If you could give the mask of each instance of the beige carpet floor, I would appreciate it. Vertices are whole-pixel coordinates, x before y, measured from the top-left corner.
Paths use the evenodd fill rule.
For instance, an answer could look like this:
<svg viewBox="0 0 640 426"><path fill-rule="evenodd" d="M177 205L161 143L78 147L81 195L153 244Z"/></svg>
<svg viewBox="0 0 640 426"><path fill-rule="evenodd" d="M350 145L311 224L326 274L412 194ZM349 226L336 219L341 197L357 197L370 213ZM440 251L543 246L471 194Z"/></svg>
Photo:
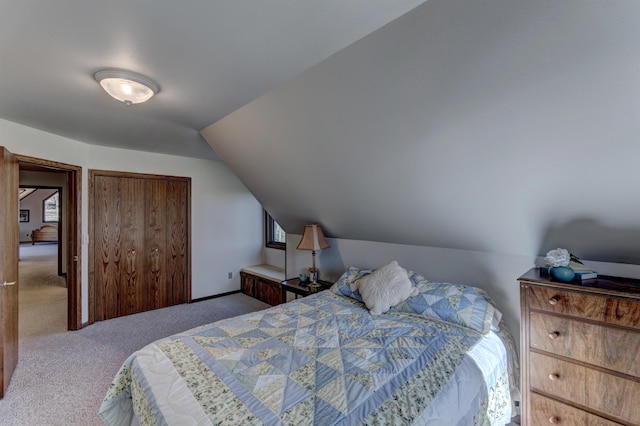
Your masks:
<svg viewBox="0 0 640 426"><path fill-rule="evenodd" d="M0 425L47 425L102 425L101 419L96 414L111 381L126 357L136 350L157 339L206 323L233 316L266 308L266 304L243 294L239 294L137 314L96 323L78 331L67 331L67 294L64 278L57 276L57 244L44 244L34 246L22 245L20 254L19 297L19 330L20 334L19 361L6 394L0 402Z"/></svg>

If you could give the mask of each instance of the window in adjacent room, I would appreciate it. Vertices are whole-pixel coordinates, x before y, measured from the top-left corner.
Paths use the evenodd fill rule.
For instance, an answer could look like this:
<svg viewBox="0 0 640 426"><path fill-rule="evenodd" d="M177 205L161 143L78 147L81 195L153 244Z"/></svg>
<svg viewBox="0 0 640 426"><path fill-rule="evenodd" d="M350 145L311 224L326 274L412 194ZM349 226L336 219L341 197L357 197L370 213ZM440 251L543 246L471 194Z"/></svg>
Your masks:
<svg viewBox="0 0 640 426"><path fill-rule="evenodd" d="M59 192L55 192L55 193L48 197L43 200L43 222L59 222Z"/></svg>
<svg viewBox="0 0 640 426"><path fill-rule="evenodd" d="M286 249L286 234L284 231L272 217L265 211L265 229L266 233L265 237L266 247L279 249L284 250Z"/></svg>

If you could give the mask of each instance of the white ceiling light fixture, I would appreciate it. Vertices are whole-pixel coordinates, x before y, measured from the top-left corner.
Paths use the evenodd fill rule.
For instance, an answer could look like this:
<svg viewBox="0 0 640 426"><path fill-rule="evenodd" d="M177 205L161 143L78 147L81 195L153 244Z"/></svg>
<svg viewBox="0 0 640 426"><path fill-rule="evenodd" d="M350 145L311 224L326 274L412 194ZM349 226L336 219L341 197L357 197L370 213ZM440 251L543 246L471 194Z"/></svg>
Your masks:
<svg viewBox="0 0 640 426"><path fill-rule="evenodd" d="M127 105L142 103L148 100L155 94L159 92L159 87L157 83L145 76L133 72L122 70L101 70L94 73L94 78L103 88L109 95Z"/></svg>

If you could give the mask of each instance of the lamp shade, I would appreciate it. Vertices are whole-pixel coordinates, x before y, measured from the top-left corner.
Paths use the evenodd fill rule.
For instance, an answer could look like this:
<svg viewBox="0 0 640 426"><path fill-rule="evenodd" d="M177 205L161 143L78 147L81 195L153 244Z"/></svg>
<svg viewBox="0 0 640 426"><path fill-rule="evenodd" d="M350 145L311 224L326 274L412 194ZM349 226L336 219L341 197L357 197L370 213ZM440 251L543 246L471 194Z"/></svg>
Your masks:
<svg viewBox="0 0 640 426"><path fill-rule="evenodd" d="M331 247L330 245L326 240L321 227L315 224L313 225L306 225L300 242L297 247L297 249L302 250L310 250L317 251Z"/></svg>

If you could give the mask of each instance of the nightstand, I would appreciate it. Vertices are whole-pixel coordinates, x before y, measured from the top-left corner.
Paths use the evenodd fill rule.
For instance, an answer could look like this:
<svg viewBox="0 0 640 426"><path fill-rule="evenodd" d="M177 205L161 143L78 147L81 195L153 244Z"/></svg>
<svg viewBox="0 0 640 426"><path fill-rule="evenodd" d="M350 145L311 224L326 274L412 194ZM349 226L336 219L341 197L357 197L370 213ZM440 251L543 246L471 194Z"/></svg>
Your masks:
<svg viewBox="0 0 640 426"><path fill-rule="evenodd" d="M305 285L301 285L299 278L292 278L281 282L282 296L282 303L286 303L287 299L287 292L295 293L297 299L298 294L303 297L307 296L311 294L311 292L308 286L309 285L308 281ZM318 280L317 282L322 286L320 291L329 289L334 283L326 281Z"/></svg>

